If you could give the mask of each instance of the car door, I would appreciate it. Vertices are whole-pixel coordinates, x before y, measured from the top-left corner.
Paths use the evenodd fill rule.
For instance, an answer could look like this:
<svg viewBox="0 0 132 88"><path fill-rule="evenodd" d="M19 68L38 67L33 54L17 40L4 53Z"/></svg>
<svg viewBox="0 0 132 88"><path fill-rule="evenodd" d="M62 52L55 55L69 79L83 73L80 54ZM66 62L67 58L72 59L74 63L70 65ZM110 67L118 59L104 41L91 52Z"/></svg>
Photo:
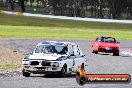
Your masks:
<svg viewBox="0 0 132 88"><path fill-rule="evenodd" d="M75 68L71 69L75 72L77 71L78 67L82 65L82 63L85 63L85 59L84 56L83 56L81 51L78 45L74 45L73 47L74 53L75 58L73 59L74 65L73 67Z"/></svg>
<svg viewBox="0 0 132 88"><path fill-rule="evenodd" d="M70 43L68 46L68 55L69 55L66 61L67 67L67 71L68 73L72 71L72 69L74 66L74 59L75 57L73 53L75 53L73 51L73 47Z"/></svg>

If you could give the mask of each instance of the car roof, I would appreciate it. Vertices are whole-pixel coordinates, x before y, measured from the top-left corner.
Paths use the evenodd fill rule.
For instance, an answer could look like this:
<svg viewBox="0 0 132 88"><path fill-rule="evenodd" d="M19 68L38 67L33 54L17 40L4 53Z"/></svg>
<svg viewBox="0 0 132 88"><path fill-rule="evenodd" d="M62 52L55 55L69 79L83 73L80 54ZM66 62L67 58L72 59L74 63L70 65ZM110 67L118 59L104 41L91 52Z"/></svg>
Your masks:
<svg viewBox="0 0 132 88"><path fill-rule="evenodd" d="M98 38L102 37L109 38L113 38L115 37L103 36L99 36Z"/></svg>
<svg viewBox="0 0 132 88"><path fill-rule="evenodd" d="M48 45L61 46L67 46L69 44L75 44L70 42L65 42L53 41L44 41L37 44L40 45Z"/></svg>

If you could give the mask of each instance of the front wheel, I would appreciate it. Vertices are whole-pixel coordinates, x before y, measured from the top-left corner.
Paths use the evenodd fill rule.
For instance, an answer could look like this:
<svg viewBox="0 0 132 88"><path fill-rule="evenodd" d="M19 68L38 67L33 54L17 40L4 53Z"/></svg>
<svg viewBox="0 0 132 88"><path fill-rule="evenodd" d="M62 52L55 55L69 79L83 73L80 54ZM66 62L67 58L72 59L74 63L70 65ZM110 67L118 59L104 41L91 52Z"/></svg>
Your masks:
<svg viewBox="0 0 132 88"><path fill-rule="evenodd" d="M98 54L98 51L94 51L95 54Z"/></svg>
<svg viewBox="0 0 132 88"><path fill-rule="evenodd" d="M31 73L26 72L24 68L22 72L22 75L26 77L30 77L30 75Z"/></svg>
<svg viewBox="0 0 132 88"><path fill-rule="evenodd" d="M92 53L98 54L98 51L96 50L97 51L93 50L92 49Z"/></svg>
<svg viewBox="0 0 132 88"><path fill-rule="evenodd" d="M92 52L93 53L95 53L93 49Z"/></svg>
<svg viewBox="0 0 132 88"><path fill-rule="evenodd" d="M63 76L63 77L67 75L67 65L65 64L62 68L60 73L59 71L59 76Z"/></svg>
<svg viewBox="0 0 132 88"><path fill-rule="evenodd" d="M113 56L119 56L119 53L113 53Z"/></svg>

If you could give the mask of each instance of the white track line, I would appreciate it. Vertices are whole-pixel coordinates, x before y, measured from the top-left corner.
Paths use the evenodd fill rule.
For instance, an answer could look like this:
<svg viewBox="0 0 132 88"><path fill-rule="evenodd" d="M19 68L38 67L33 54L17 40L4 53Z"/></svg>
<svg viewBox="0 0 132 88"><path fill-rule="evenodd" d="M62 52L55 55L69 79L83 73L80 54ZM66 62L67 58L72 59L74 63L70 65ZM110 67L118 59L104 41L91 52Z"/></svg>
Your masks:
<svg viewBox="0 0 132 88"><path fill-rule="evenodd" d="M132 56L132 49L128 50L130 49L126 50L125 50L121 52L122 54Z"/></svg>

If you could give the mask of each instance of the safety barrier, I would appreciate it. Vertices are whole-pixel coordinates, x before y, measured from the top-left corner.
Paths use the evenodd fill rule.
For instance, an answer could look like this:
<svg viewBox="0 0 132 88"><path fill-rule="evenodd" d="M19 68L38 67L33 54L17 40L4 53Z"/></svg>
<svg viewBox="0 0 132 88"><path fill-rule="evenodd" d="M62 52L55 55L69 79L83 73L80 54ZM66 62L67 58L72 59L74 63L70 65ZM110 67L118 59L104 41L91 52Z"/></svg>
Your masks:
<svg viewBox="0 0 132 88"><path fill-rule="evenodd" d="M0 13L10 14L14 15L23 16L27 16L38 17L51 18L57 19L70 20L83 21L96 22L109 23L121 23L132 24L132 20L120 20L108 19L104 19L90 18L86 18L74 17L60 16L47 15L37 14L25 13L10 11L4 11L0 10Z"/></svg>

